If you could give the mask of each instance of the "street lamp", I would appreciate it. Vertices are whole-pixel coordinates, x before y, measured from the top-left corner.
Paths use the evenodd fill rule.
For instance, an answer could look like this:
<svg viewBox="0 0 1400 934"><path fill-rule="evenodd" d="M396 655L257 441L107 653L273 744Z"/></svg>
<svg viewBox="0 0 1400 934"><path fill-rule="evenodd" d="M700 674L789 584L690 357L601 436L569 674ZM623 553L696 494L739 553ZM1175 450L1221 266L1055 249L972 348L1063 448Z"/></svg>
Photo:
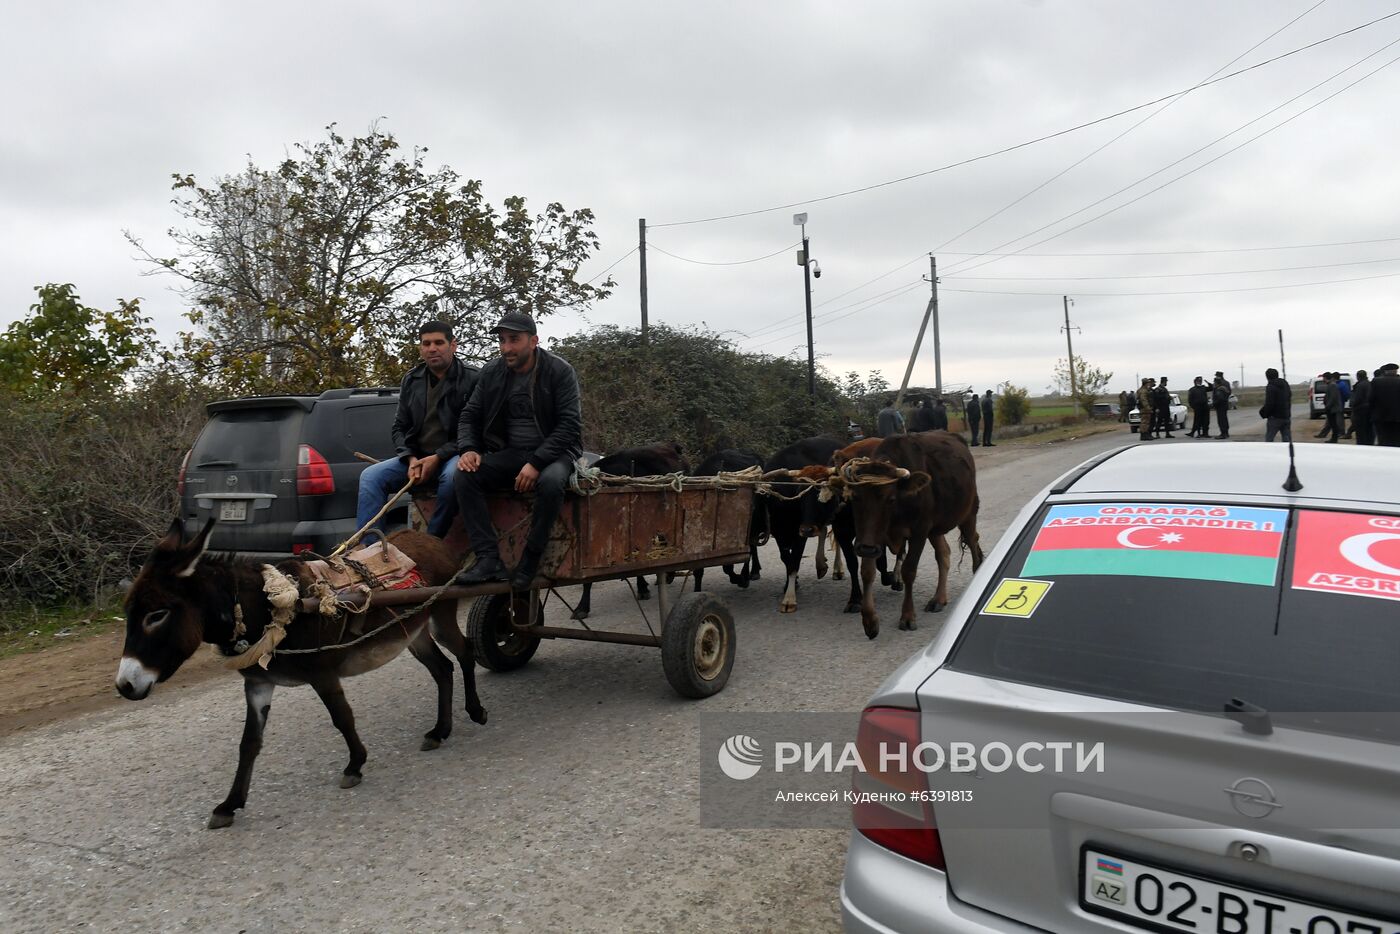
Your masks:
<svg viewBox="0 0 1400 934"><path fill-rule="evenodd" d="M818 262L810 257L809 240L805 232L805 224L809 216L804 212L793 215L793 224L802 228L802 247L797 256L798 262L804 269L804 288L809 370L809 397L815 399L815 371L811 287L811 277L821 278L821 270Z"/></svg>

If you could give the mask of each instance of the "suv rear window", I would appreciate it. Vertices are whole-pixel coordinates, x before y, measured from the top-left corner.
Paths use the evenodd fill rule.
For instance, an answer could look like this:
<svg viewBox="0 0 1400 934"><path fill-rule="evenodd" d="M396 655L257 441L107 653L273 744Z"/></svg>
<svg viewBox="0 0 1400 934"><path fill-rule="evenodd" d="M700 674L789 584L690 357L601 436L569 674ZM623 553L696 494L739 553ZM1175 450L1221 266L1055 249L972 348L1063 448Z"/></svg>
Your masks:
<svg viewBox="0 0 1400 934"><path fill-rule="evenodd" d="M1400 712L1400 518L1383 516L1185 504L1096 503L1045 507L1012 550L948 663L950 668L1011 681L1160 707L1218 713L1227 700L1238 697L1276 713ZM1028 615L999 610L993 601L1025 607L1018 580L1027 580L1031 594L1049 584Z"/></svg>
<svg viewBox="0 0 1400 934"><path fill-rule="evenodd" d="M216 466L229 469L274 468L288 466L287 446L294 443L302 410L295 407L277 407L228 410L214 413L200 435L192 453L189 466L194 469Z"/></svg>

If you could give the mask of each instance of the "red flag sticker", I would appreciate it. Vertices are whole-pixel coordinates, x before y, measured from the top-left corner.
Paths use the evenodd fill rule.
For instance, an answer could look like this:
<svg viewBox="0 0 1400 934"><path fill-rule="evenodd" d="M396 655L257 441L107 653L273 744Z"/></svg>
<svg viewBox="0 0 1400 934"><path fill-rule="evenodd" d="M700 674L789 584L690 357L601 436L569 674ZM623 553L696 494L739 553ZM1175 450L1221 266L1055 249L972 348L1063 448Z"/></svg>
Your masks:
<svg viewBox="0 0 1400 934"><path fill-rule="evenodd" d="M1400 601L1400 517L1303 510L1299 512L1292 584L1295 589L1341 593Z"/></svg>

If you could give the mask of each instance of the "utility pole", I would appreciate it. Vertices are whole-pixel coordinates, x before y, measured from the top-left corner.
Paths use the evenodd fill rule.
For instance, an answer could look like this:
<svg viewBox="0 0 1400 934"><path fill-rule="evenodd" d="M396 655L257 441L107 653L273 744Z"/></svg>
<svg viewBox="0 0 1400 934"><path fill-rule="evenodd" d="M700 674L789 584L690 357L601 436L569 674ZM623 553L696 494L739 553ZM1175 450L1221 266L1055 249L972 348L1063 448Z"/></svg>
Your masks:
<svg viewBox="0 0 1400 934"><path fill-rule="evenodd" d="M1076 385L1074 359L1072 347L1071 328L1068 309L1072 301L1068 296L1063 296L1064 312L1064 330L1066 335L1068 356L1068 366L1070 386L1070 394L1073 405L1078 406Z"/></svg>
<svg viewBox="0 0 1400 934"><path fill-rule="evenodd" d="M925 331L931 318L934 324L935 368L936 391L941 395L941 363L939 356L937 310L938 310L936 260L931 255L930 259L931 267L930 280L932 284L932 293L919 329L902 382L894 403L896 409L900 406L908 386Z"/></svg>
<svg viewBox="0 0 1400 934"><path fill-rule="evenodd" d="M640 291L641 332L641 341L644 346L648 344L648 294L646 256L646 222L644 218L639 218Z"/></svg>
<svg viewBox="0 0 1400 934"><path fill-rule="evenodd" d="M1243 389L1244 383L1244 365L1242 362L1240 365L1240 376L1239 387Z"/></svg>
<svg viewBox="0 0 1400 934"><path fill-rule="evenodd" d="M815 372L811 285L811 260L809 252L809 240L805 233L805 223L802 229L802 249L804 276L805 309L808 351L809 377L808 381L810 398L815 400Z"/></svg>

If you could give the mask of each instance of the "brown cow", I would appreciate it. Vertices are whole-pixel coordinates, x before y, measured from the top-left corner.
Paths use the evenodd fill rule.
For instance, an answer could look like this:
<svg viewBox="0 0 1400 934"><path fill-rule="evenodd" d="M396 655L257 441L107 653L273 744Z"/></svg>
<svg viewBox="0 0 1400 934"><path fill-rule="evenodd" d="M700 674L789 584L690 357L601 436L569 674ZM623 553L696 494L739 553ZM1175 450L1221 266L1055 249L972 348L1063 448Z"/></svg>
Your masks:
<svg viewBox="0 0 1400 934"><path fill-rule="evenodd" d="M882 441L879 437L862 439L839 450L832 456L831 465L835 469L834 474L839 474L841 468L851 461L860 458L869 458ZM877 561L881 585L890 587L897 592L904 590L900 579L904 558L903 551L896 555L895 567L893 571L889 570L885 554L883 549ZM840 564L840 550L836 552L837 564L835 579L841 579ZM853 567L852 574L857 573Z"/></svg>
<svg viewBox="0 0 1400 934"><path fill-rule="evenodd" d="M945 430L893 436L882 440L866 464L850 464L832 480L834 485L848 487L855 510L857 552L862 556L861 573L863 586L862 621L867 636L872 639L879 634L879 620L874 605L872 588L878 555L884 546L895 552L908 545L902 570L904 596L899 629L917 629L913 604L913 584L925 540L934 546L939 568L937 591L924 609L937 612L947 605L947 579L951 553L944 535L955 527L960 531L961 547L971 550L974 572L984 560L975 524L979 504L976 486L975 463L964 439Z"/></svg>

